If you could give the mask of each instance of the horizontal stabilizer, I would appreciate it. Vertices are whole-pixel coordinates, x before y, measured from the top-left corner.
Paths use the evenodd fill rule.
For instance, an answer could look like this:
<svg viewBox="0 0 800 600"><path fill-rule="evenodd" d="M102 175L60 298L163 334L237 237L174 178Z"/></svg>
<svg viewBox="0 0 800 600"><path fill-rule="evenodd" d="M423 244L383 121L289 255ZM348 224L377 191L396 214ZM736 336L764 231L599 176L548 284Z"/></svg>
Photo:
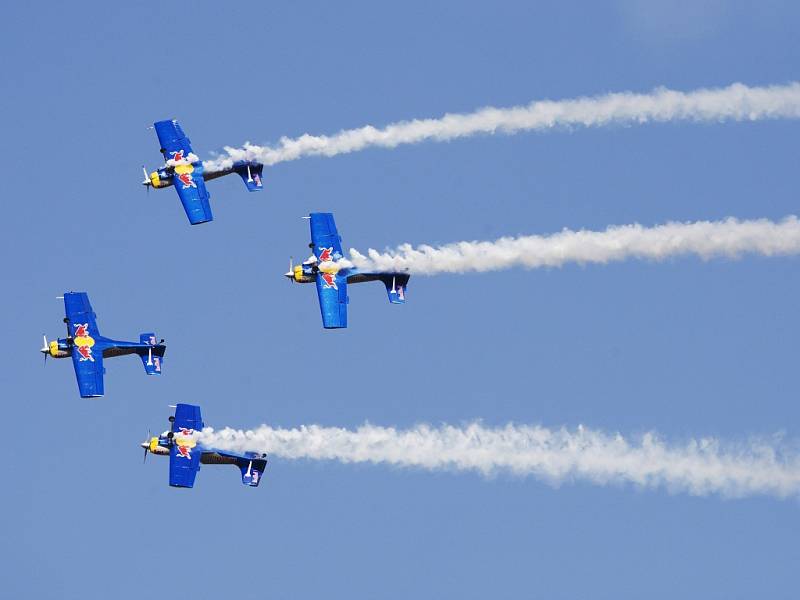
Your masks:
<svg viewBox="0 0 800 600"><path fill-rule="evenodd" d="M265 468L267 463L266 459L255 459L241 458L236 461L242 473L242 483L247 486L256 487L259 485Z"/></svg>
<svg viewBox="0 0 800 600"><path fill-rule="evenodd" d="M261 190L263 186L262 179L263 164L252 161L237 161L233 166L233 170L240 175L248 190L252 192Z"/></svg>
<svg viewBox="0 0 800 600"><path fill-rule="evenodd" d="M161 374L163 365L163 358L166 348L163 344L158 342L155 333L142 333L140 336L140 343L149 345L147 348L138 348L137 351L142 361L145 370L148 375L157 375Z"/></svg>
<svg viewBox="0 0 800 600"><path fill-rule="evenodd" d="M405 294L408 282L410 278L410 274L394 274L390 275L382 276L381 279L385 285L390 303L395 304L405 304Z"/></svg>

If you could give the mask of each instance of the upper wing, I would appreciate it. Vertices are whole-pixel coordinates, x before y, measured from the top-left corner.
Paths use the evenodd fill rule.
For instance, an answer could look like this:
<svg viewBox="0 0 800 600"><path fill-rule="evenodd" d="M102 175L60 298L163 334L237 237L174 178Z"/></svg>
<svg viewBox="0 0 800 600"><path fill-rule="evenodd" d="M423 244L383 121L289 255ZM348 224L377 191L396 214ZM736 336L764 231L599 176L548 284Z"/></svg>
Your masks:
<svg viewBox="0 0 800 600"><path fill-rule="evenodd" d="M68 320L69 334L70 337L88 336L99 337L99 331L96 322L96 315L93 311L86 292L64 292L65 315Z"/></svg>
<svg viewBox="0 0 800 600"><path fill-rule="evenodd" d="M185 135L180 126L176 120L165 120L154 123L154 127L160 143L160 150L164 156L165 161L173 160L178 161L185 160L192 152L190 141Z"/></svg>
<svg viewBox="0 0 800 600"><path fill-rule="evenodd" d="M177 191L191 224L198 224L213 220L209 202L210 195L207 191L204 182L202 164L192 151L190 141L185 135L177 121L173 120L155 122L154 125L165 160L169 166L173 167L173 185Z"/></svg>
<svg viewBox="0 0 800 600"><path fill-rule="evenodd" d="M341 258L343 255L341 244L341 239L338 234L332 213L311 213L310 218L311 238L313 246L313 253L320 262L324 262Z"/></svg>
<svg viewBox="0 0 800 600"><path fill-rule="evenodd" d="M173 443L170 449L169 486L192 488L199 467L202 451L195 441L195 432L202 430L204 425L201 416L200 407L186 404L177 404L174 418L171 429L173 433Z"/></svg>
<svg viewBox="0 0 800 600"><path fill-rule="evenodd" d="M348 302L346 277L337 273L317 272L316 283L324 329L347 328L347 306Z"/></svg>
<svg viewBox="0 0 800 600"><path fill-rule="evenodd" d="M102 352L92 352L91 347L74 345L72 349L72 358L81 398L102 397L104 394L103 376L104 372Z"/></svg>
<svg viewBox="0 0 800 600"><path fill-rule="evenodd" d="M172 424L172 431L174 432L183 429L201 431L204 426L201 415L201 411L199 406L186 404L177 404L174 417Z"/></svg>

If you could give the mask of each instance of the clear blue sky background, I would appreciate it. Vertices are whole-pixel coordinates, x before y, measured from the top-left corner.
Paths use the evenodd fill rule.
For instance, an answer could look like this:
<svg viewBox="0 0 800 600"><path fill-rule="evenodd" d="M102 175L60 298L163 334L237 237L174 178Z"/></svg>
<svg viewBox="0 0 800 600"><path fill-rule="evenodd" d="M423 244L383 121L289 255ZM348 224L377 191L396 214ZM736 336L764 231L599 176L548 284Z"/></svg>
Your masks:
<svg viewBox="0 0 800 600"><path fill-rule="evenodd" d="M19 2L5 6L1 26L3 124L0 236L6 343L2 345L3 457L0 502L0 588L6 598L138 599L165 594L203 598L797 598L799 560L797 499L732 500L570 481L557 488L534 480L274 459L260 489L244 488L234 468L204 468L191 492L168 488L166 460L143 460L138 442L167 426L168 403L200 403L209 426L410 424L470 421L584 425L633 435L653 428L672 441L705 434L730 439L779 432L798 439L798 259L701 262L695 259L412 279L406 307L390 307L379 284L352 287L349 330L323 332L313 286L290 286L282 276L289 256L307 252L308 224L298 218L312 210L334 211L346 246L382 248L404 242L434 243L635 222L783 216L797 212L799 123L786 121L714 125L675 124L491 137L295 161L266 170L264 192L248 195L237 177L210 183L216 222L191 229L173 190L144 193L139 166L161 164L152 121L178 117L202 157L223 146L461 111L613 91L781 83L798 79L800 4L791 1L409 2L215 3ZM135 358L108 360L105 399L80 400L69 361L41 361L40 334L62 335L63 304L54 297L69 289L89 291L103 334L125 339L152 328L169 342L163 378L148 378Z"/></svg>

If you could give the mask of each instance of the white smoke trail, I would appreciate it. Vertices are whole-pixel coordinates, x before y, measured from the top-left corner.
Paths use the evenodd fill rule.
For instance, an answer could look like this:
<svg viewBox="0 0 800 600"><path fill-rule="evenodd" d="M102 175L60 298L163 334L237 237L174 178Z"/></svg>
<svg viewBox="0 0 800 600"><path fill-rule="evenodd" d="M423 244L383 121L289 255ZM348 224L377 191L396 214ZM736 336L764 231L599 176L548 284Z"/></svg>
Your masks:
<svg viewBox="0 0 800 600"><path fill-rule="evenodd" d="M477 422L463 427L419 425L406 431L366 424L354 430L313 425L290 429L281 429L263 425L254 430L244 431L227 428L220 431L206 428L198 438L205 446L236 452L255 451L286 459L337 460L344 463L372 463L436 470L476 471L486 476L500 472L536 477L555 485L566 480L583 480L599 484L632 484L645 488L663 488L698 495L717 494L730 497L764 494L783 498L800 494L800 453L781 444L779 439L725 445L712 437L670 445L651 432L630 440L618 434L611 435L580 426L574 430L510 424L500 428L488 428Z"/></svg>
<svg viewBox="0 0 800 600"><path fill-rule="evenodd" d="M418 119L391 124L381 129L370 126L340 132L330 136L314 136L305 134L297 138L282 137L277 146L259 146L248 143L239 148L225 147L226 155L204 162L207 169L229 168L236 160L255 160L271 165L312 155L333 156L373 147L393 148L402 144L412 144L428 140L443 141L479 134L512 133L523 131L538 131L562 127L592 127L674 121L714 122L727 121L751 121L775 118L800 118L800 82L763 87L751 87L738 83L726 87L683 92L660 88L648 94L638 94L627 92L557 101L535 101L526 106L507 108L488 107L467 114L447 114L437 119Z"/></svg>
<svg viewBox="0 0 800 600"><path fill-rule="evenodd" d="M407 244L383 253L370 249L365 256L355 249L350 250L350 262L363 271L405 271L418 274L481 272L506 269L517 266L529 268L556 267L569 263L605 263L633 258L659 260L680 256L693 255L706 259L717 257L735 258L747 253L767 256L800 254L800 222L796 216L789 216L778 223L764 219L741 221L731 218L720 221L701 221L689 223L670 223L648 228L638 224L608 227L605 231L565 230L557 234L501 238L494 241L457 242L438 247L423 245L415 248Z"/></svg>

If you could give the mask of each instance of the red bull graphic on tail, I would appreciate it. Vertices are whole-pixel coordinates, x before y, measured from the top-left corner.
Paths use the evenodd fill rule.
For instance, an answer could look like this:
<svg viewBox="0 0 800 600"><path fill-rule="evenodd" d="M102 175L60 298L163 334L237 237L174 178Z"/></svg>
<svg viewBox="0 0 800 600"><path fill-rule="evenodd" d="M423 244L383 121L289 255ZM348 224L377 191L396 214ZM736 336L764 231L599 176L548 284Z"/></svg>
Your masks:
<svg viewBox="0 0 800 600"><path fill-rule="evenodd" d="M88 323L83 324L74 324L75 329L73 339L73 343L77 350L80 356L79 361L89 361L94 362L94 358L92 354L92 348L96 341L88 334Z"/></svg>

